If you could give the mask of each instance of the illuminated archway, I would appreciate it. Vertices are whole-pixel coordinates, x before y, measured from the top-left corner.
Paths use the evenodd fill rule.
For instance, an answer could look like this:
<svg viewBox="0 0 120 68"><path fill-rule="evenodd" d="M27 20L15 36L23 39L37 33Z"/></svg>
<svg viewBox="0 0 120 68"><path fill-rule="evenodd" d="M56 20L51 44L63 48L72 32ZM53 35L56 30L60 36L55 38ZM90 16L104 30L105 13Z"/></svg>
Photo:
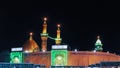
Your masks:
<svg viewBox="0 0 120 68"><path fill-rule="evenodd" d="M51 65L54 66L66 66L67 64L67 50L52 50L51 53L52 53L51 58Z"/></svg>

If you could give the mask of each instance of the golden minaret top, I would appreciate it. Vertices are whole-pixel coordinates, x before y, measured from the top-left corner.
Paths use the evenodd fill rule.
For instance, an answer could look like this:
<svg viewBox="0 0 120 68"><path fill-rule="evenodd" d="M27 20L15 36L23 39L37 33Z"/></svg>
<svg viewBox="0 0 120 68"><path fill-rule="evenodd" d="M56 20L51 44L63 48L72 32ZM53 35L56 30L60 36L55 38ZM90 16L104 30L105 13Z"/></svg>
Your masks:
<svg viewBox="0 0 120 68"><path fill-rule="evenodd" d="M58 24L57 27L58 28L57 31L57 38L60 38L60 24Z"/></svg>
<svg viewBox="0 0 120 68"><path fill-rule="evenodd" d="M43 32L41 33L46 34L47 32L47 22L46 24L47 18L45 16L44 21L43 28Z"/></svg>

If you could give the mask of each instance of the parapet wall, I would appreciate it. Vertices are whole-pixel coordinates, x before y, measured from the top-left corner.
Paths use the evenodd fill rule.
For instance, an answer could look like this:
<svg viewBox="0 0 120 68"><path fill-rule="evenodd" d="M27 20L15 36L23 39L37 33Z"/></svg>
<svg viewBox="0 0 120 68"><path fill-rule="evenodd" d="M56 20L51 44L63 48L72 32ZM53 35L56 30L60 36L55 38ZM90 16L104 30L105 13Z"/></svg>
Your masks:
<svg viewBox="0 0 120 68"><path fill-rule="evenodd" d="M97 52L83 51L79 51L75 52L73 51L69 51L68 58L68 65L71 66L87 66L93 64L100 63L102 61L119 61L120 60L120 56L110 53L102 52Z"/></svg>
<svg viewBox="0 0 120 68"><path fill-rule="evenodd" d="M115 54L104 52L97 52L83 51L76 51L78 52L72 51L68 51L68 61L67 62L68 66L88 66L89 65L98 63L102 61L120 61L120 56L119 56ZM43 64L46 65L47 68L49 68L51 65L51 53L49 50L48 52L44 52L32 53L25 53L24 56L24 62L29 63L39 64Z"/></svg>
<svg viewBox="0 0 120 68"><path fill-rule="evenodd" d="M24 62L29 63L39 64L46 65L47 68L51 65L51 53L49 52L39 52L37 53L28 53L24 54Z"/></svg>

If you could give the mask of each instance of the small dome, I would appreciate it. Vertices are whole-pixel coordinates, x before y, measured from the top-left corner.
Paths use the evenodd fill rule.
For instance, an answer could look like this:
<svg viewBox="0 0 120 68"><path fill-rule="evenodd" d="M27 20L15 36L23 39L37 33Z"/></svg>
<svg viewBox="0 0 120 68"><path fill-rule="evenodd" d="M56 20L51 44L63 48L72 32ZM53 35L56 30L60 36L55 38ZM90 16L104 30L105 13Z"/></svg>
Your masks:
<svg viewBox="0 0 120 68"><path fill-rule="evenodd" d="M23 46L23 51L26 52L38 52L39 51L39 47L37 43L32 39L32 34L30 32L30 36L29 40L27 40L25 44Z"/></svg>

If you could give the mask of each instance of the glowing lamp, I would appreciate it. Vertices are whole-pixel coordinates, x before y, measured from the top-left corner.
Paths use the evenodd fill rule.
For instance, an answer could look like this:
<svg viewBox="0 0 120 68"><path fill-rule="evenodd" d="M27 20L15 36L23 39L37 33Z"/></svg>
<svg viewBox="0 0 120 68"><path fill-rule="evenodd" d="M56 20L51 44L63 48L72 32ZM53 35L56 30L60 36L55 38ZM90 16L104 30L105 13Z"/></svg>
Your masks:
<svg viewBox="0 0 120 68"><path fill-rule="evenodd" d="M34 33L30 32L30 36L34 35L32 34Z"/></svg>
<svg viewBox="0 0 120 68"><path fill-rule="evenodd" d="M77 52L77 49L75 49L75 52Z"/></svg>
<svg viewBox="0 0 120 68"><path fill-rule="evenodd" d="M62 57L60 56L57 57L58 60L62 60Z"/></svg>
<svg viewBox="0 0 120 68"><path fill-rule="evenodd" d="M47 19L45 16L44 20L46 21Z"/></svg>
<svg viewBox="0 0 120 68"><path fill-rule="evenodd" d="M101 36L97 36L97 39L101 38L99 37Z"/></svg>
<svg viewBox="0 0 120 68"><path fill-rule="evenodd" d="M92 51L95 53L96 51L97 50Z"/></svg>
<svg viewBox="0 0 120 68"><path fill-rule="evenodd" d="M60 27L60 24L56 25L59 27Z"/></svg>

